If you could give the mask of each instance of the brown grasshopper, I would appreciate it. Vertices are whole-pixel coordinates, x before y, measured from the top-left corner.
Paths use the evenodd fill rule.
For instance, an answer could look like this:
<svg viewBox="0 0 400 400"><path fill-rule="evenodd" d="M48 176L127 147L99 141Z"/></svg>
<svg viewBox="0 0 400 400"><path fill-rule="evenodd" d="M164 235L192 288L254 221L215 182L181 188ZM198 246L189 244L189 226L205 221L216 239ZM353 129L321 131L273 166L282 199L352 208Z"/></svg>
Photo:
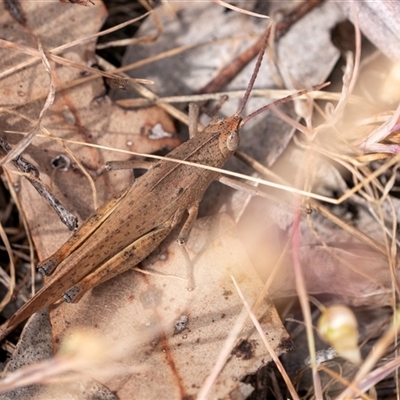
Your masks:
<svg viewBox="0 0 400 400"><path fill-rule="evenodd" d="M199 203L211 182L217 180L228 182L227 178L222 179L218 172L180 163L179 160L221 169L239 146L239 130L250 119L271 107L267 105L243 119L240 115L248 100L261 64L268 36L268 29L264 37L264 45L258 56L254 71L243 98L236 113L228 118L214 118L202 132L197 133L197 126L194 122L189 129L191 136L189 140L170 152L164 160L153 163L147 172L126 190L97 209L94 213L72 237L54 254L39 264L38 268L44 275L51 275L44 287L12 316L0 329L0 337L3 337L17 325L42 308L54 303L62 297L68 302L76 302L90 289L118 275L139 263L155 250L187 213L187 218L180 231L178 241L181 246L185 244L198 212ZM273 105L277 105L323 86L323 84L276 101Z"/></svg>

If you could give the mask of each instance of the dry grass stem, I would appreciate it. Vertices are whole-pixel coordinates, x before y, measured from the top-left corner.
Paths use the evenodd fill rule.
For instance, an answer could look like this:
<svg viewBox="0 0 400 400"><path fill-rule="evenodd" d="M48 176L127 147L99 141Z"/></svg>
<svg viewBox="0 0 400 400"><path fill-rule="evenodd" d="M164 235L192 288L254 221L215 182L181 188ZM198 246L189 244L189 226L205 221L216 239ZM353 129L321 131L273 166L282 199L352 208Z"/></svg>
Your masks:
<svg viewBox="0 0 400 400"><path fill-rule="evenodd" d="M259 18L266 19L264 18L269 18L269 16L260 14L258 13L251 12L251 11L240 8L221 0L212 0L216 3L222 6L231 10L236 11L243 14Z"/></svg>
<svg viewBox="0 0 400 400"><path fill-rule="evenodd" d="M298 400L300 399L295 390L292 383L285 370L278 356L273 349L269 343L264 332L253 311L251 310L256 307L251 308L246 300L243 295L238 284L233 276L230 276L235 286L237 292L246 310L259 334L262 341L264 345L281 374L284 380L293 399Z"/></svg>
<svg viewBox="0 0 400 400"><path fill-rule="evenodd" d="M41 44L38 38L37 40L38 42L39 55L40 54L44 68L50 79L49 86L49 91L44 105L39 115L38 119L35 123L33 128L12 150L5 156L0 161L0 165L3 165L20 155L30 144L33 140L39 129L43 118L47 110L53 105L55 97L55 88L52 76L51 69L49 62L44 52Z"/></svg>
<svg viewBox="0 0 400 400"><path fill-rule="evenodd" d="M6 232L5 232L2 224L0 222L0 236L6 248L10 262L9 260L10 273L9 271L10 276L6 285L7 289L7 293L0 303L0 311L4 309L4 308L9 302L14 292L15 284L15 273L14 254L7 236Z"/></svg>

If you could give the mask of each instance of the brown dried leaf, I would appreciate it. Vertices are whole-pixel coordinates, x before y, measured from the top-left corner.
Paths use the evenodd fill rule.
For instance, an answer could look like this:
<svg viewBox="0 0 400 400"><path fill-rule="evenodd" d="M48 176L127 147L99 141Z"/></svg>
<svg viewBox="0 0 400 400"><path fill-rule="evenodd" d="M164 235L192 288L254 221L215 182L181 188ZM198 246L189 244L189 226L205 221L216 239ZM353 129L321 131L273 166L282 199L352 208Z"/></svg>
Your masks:
<svg viewBox="0 0 400 400"><path fill-rule="evenodd" d="M161 149L175 147L178 142L173 136L174 126L164 113L157 108L134 111L123 110L113 104L105 94L105 88L100 78L67 90L59 91L54 104L47 113L41 125L56 137L76 141L82 144L66 144L76 160L53 139L37 137L24 155L38 167L44 182L52 186L56 195L67 208L74 211L83 222L94 209L93 193L89 181L77 164L76 159L80 162L95 182L97 191L97 205L130 184L130 172L99 173L106 160L123 159L129 157L110 151L102 151L96 148L86 147L85 143L107 146L124 150L151 153ZM2 78L3 106L2 125L4 130L27 132L32 125L23 118L37 119L48 91L49 79L40 62L20 70L15 70L16 66L31 57L2 48L1 53L2 71L12 73ZM101 2L94 7L77 9L63 4L27 3L22 5L32 31L39 37L46 51L98 31L105 17L105 10ZM31 231L40 259L50 255L65 241L69 234L49 208L25 180L17 176L9 176L12 181L21 184L20 200L28 221L31 225ZM62 56L84 65L93 60L95 40L63 50ZM5 27L11 23L9 14L3 10L0 37L29 46L33 44L22 27L17 26L11 31ZM57 87L82 77L81 71L51 62L52 74ZM71 162L71 166L65 173L52 168L52 160L60 155L66 156ZM167 132L171 132L171 137L154 140L150 130L159 124ZM12 143L20 140L20 136L7 134L7 139Z"/></svg>
<svg viewBox="0 0 400 400"><path fill-rule="evenodd" d="M394 61L400 59L400 49L399 45L400 35L400 3L396 2L378 2L362 0L355 0L353 9L352 2L339 2L330 0L342 9L348 19L354 21L354 8L356 11L361 31L381 52Z"/></svg>
<svg viewBox="0 0 400 400"><path fill-rule="evenodd" d="M55 308L52 317L54 339L57 347L68 329L76 327L94 327L108 338L126 347L126 357L120 362L142 368L140 373L111 380L98 379L106 386L117 393L120 399L165 398L167 392L170 399L196 395L218 358L220 351L242 308L242 304L230 278L232 274L237 280L247 300L252 304L260 293L262 285L236 235L232 220L225 215L216 220L206 219L198 220L188 243L194 261L196 288L192 293L186 289L186 281L176 277L185 277L184 260L178 245L174 240L161 260L146 268L156 275L151 275L130 271L94 289L76 305L61 304ZM233 391L242 387L240 381L247 374L252 373L271 360L251 323L248 319L236 343L240 346L232 350L232 354L212 390L210 399L225 398ZM271 344L278 354L286 350L291 343L272 304L266 301L257 314Z"/></svg>
<svg viewBox="0 0 400 400"><path fill-rule="evenodd" d="M10 360L3 371L3 374L8 374L8 379L11 374L18 374L18 384L27 379L31 379L36 376L36 379L44 379L48 370L54 370L54 365L51 364L53 352L51 340L51 327L49 319L48 309L39 312L32 316L22 331L20 339ZM58 398L68 393L71 399L89 400L93 399L93 395L99 396L102 400L117 400L116 396L109 391L97 382L88 378L84 381L80 382L62 382L51 386L51 388L30 385L12 390L0 395L0 400L11 400L28 399L47 400ZM21 369L25 367L25 374ZM4 386L4 380L0 383ZM31 368L30 372L27 368Z"/></svg>

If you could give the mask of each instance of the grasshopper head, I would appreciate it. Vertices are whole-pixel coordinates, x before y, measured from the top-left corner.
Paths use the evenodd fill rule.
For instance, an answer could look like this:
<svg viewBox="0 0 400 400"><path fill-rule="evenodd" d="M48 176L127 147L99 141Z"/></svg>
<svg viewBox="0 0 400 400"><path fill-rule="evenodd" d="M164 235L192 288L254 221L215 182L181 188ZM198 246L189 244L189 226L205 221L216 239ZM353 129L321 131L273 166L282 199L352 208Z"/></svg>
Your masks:
<svg viewBox="0 0 400 400"><path fill-rule="evenodd" d="M219 136L219 147L221 152L225 157L229 157L235 152L239 145L239 131L242 120L240 116L235 114L231 117L227 118L222 126L221 132Z"/></svg>

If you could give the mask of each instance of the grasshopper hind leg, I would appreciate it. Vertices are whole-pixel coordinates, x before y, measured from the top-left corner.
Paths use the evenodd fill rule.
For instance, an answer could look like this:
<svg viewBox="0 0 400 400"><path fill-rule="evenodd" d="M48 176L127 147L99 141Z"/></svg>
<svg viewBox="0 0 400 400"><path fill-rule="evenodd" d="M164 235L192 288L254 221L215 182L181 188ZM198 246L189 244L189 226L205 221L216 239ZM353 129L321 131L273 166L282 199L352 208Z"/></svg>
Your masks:
<svg viewBox="0 0 400 400"><path fill-rule="evenodd" d="M183 211L179 209L177 213L171 221L150 232L137 240L120 252L115 255L99 268L89 274L76 285L68 290L64 295L64 300L69 303L75 303L79 301L87 291L100 284L126 271L146 258L149 254L149 250L154 251L178 223L182 216ZM186 267L186 273L188 281L187 290L193 290L195 286L194 281L193 266L185 246L186 242L197 216L199 207L199 203L197 202L188 209L188 216L178 236L178 242L184 255Z"/></svg>
<svg viewBox="0 0 400 400"><path fill-rule="evenodd" d="M52 274L60 263L70 255L85 242L88 237L89 237L106 221L109 216L115 209L128 192L129 188L122 192L117 196L105 203L94 212L86 221L64 244L58 251L38 264L37 269L43 275L47 276Z"/></svg>
<svg viewBox="0 0 400 400"><path fill-rule="evenodd" d="M170 227L160 227L150 232L137 240L111 258L99 268L89 274L76 285L67 291L64 295L64 300L68 303L75 303L79 301L87 291L104 282L126 271L143 260L148 254L150 249L154 250L167 237L171 230Z"/></svg>

